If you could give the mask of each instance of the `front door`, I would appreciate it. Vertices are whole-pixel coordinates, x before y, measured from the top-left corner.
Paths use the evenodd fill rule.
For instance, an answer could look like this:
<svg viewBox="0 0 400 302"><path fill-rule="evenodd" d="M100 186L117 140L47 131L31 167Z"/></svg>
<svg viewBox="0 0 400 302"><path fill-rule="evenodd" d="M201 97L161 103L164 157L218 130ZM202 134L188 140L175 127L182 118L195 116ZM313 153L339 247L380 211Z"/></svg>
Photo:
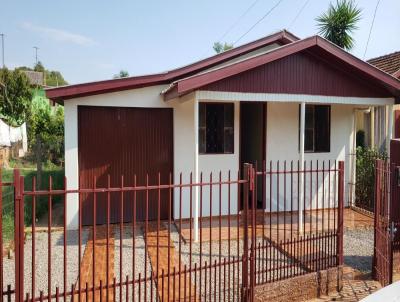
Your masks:
<svg viewBox="0 0 400 302"><path fill-rule="evenodd" d="M260 172L265 161L266 155L266 103L256 102L241 102L240 107L240 166L242 170L244 163L251 163ZM257 187L257 196L256 200L258 209L265 208L263 204L263 184L259 184Z"/></svg>

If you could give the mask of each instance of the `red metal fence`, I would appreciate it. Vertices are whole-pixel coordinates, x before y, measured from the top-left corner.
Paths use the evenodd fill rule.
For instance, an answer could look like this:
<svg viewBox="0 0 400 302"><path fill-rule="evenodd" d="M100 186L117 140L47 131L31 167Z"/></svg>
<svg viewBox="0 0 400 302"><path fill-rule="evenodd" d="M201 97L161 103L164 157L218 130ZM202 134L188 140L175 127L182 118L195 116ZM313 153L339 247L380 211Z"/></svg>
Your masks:
<svg viewBox="0 0 400 302"><path fill-rule="evenodd" d="M107 187L94 187L90 189L69 190L65 179L63 189L54 189L50 178L48 189L39 191L34 177L29 191L25 187L25 179L19 175L18 169L14 172L15 210L15 258L1 260L1 296L9 300L24 301L66 300L71 301L174 301L178 300L201 301L253 301L256 286L338 266L343 263L343 228L344 162L324 162L294 163L278 162L256 167L246 164L243 171L203 175L195 182L192 174L188 175L185 183L182 173L174 183L170 174L168 183L149 184L149 174L144 185L139 186L136 178L129 180L121 176L121 187L111 187L109 176ZM107 199L105 226L96 224L96 203L100 195ZM39 202L47 202L48 214L44 225L37 225L35 208ZM77 210L78 230L68 230L68 209L75 206ZM110 224L110 202L119 202L119 224ZM148 220L149 204L151 196L156 198L157 220ZM83 200L92 202L93 213L82 212ZM92 215L92 226L82 226L82 215ZM136 221L138 206L144 207L145 221ZM124 222L124 212L127 207L132 211L133 222ZM160 220L162 204L167 204L167 220ZM32 215L32 225L25 225L23 216ZM15 279L8 275L11 270L15 273Z"/></svg>

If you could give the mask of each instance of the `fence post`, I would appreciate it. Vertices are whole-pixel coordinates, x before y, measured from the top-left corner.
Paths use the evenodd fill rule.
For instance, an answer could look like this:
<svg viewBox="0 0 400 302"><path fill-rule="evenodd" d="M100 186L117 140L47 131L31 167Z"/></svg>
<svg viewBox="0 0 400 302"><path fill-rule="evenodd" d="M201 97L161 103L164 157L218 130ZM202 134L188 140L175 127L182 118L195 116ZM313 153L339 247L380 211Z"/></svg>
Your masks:
<svg viewBox="0 0 400 302"><path fill-rule="evenodd" d="M338 215L337 238L337 263L339 266L343 265L343 238L344 230L343 232L344 225L343 227L344 211L344 161L339 161L339 168L338 191Z"/></svg>
<svg viewBox="0 0 400 302"><path fill-rule="evenodd" d="M243 246L242 269L242 287L241 291L242 301L246 302L251 300L251 296L252 290L249 286L249 238L248 233L249 223L248 219L249 213L249 201L251 197L251 192L253 191L254 187L253 167L252 164L245 163L243 169L243 174L245 182L243 184L243 210L242 214L243 224ZM251 275L250 278L254 278Z"/></svg>
<svg viewBox="0 0 400 302"><path fill-rule="evenodd" d="M23 188L21 188L22 180L21 182L20 172L18 169L14 169L13 177L14 187L14 225L15 227L14 232L15 254L15 300L23 302L24 298L24 208L23 203L22 192Z"/></svg>

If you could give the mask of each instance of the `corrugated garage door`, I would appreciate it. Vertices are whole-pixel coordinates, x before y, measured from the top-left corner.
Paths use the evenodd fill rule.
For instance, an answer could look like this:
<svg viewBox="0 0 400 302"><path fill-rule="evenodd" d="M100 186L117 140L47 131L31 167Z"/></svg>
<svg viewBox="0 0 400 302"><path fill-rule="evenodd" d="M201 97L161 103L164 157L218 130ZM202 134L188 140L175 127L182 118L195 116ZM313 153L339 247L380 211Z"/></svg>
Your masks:
<svg viewBox="0 0 400 302"><path fill-rule="evenodd" d="M168 184L170 174L173 170L173 114L172 109L158 108L130 108L79 106L78 110L79 178L80 188L93 188L95 181L97 187L107 187L109 177L111 187L121 186L123 177L124 186L133 186L135 174L138 185L145 185L147 172L149 176L149 184L157 184L159 172L162 184ZM106 223L108 198L107 193L96 193L96 215L97 223L101 224ZM84 225L93 224L93 209L94 197L92 193L82 197L82 220ZM121 221L121 193L110 193L110 222L115 223ZM124 222L132 221L133 213L133 193L124 193ZM149 219L158 219L157 190L149 193ZM161 219L167 219L169 214L168 208L170 195L167 189L161 192L160 215ZM145 219L145 193L137 193L136 216L139 221Z"/></svg>

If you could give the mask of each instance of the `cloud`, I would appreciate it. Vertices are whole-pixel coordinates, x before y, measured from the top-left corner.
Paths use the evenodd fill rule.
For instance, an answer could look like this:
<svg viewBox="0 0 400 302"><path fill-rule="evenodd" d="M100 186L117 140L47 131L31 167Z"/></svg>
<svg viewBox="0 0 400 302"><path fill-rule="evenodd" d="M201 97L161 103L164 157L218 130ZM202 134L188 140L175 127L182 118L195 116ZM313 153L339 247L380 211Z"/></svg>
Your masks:
<svg viewBox="0 0 400 302"><path fill-rule="evenodd" d="M90 38L83 35L78 34L69 32L64 30L47 27L36 25L29 22L23 22L21 25L22 28L32 32L38 33L45 37L56 41L76 44L79 45L86 46L95 44L95 41Z"/></svg>

